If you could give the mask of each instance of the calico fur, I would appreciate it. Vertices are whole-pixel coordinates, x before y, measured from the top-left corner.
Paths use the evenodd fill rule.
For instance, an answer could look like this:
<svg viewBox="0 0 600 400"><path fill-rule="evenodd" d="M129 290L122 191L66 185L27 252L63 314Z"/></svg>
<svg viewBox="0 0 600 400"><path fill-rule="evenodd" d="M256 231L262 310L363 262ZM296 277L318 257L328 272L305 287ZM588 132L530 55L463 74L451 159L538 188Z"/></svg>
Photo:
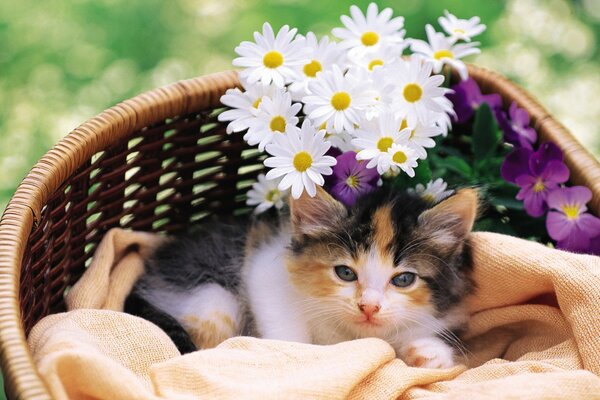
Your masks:
<svg viewBox="0 0 600 400"><path fill-rule="evenodd" d="M400 357L410 365L441 368L454 365L456 352L463 348L455 333L463 327L467 317L463 303L464 297L473 291L469 234L477 213L477 191L466 188L435 206L413 194L384 187L360 199L356 206L348 209L320 189L314 199L304 195L290 202L288 215L205 225L193 234L176 238L159 248L146 265L147 271L131 294L144 299L154 307L178 320L197 348L213 347L226 338L240 334L318 344L330 344L362 337L378 337L390 343ZM391 285L391 279L401 273L416 274L415 282L406 289ZM351 282L340 279L333 268L346 265L355 272L357 279ZM180 332L171 336L175 340L182 338Z"/></svg>

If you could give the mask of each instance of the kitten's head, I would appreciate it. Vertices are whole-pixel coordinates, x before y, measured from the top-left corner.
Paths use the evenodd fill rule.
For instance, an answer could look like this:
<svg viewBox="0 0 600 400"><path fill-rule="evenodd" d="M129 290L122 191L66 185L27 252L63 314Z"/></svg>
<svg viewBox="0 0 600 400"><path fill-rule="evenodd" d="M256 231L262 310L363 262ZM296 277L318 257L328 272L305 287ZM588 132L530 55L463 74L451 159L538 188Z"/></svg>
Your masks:
<svg viewBox="0 0 600 400"><path fill-rule="evenodd" d="M323 190L319 189L316 197L303 196L296 200L291 200L292 239L287 264L294 287L306 297L301 306L303 313L316 324L321 323L340 327L352 336L363 337L396 330L435 317L441 317L459 303L472 287L469 275L471 267L468 238L477 214L478 196L475 189L463 189L434 206L415 195L391 189L382 188L362 198L354 207L347 209Z"/></svg>

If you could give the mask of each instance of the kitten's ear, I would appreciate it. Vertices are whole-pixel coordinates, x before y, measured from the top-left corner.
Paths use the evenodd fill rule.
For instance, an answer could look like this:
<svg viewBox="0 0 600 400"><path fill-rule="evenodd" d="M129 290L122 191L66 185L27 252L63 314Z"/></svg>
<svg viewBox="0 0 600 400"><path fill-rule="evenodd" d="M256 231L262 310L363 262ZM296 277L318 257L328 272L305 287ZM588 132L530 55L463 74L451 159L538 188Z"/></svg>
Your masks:
<svg viewBox="0 0 600 400"><path fill-rule="evenodd" d="M472 188L459 189L455 194L422 213L419 217L419 225L426 225L432 229L451 229L457 237L463 237L467 235L473 227L478 211L479 198L478 191Z"/></svg>
<svg viewBox="0 0 600 400"><path fill-rule="evenodd" d="M336 228L339 224L347 215L347 211L344 205L332 197L321 187L317 186L316 197L311 197L305 192L297 199L293 199L290 195L290 206L291 220L294 234L307 235L316 234L325 230L330 230Z"/></svg>

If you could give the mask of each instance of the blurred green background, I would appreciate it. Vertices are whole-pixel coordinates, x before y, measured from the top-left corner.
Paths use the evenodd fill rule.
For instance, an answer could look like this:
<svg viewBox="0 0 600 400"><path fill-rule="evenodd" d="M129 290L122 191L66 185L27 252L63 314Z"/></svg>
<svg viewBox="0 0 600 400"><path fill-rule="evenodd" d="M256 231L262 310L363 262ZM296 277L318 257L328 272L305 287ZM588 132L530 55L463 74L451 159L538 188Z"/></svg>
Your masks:
<svg viewBox="0 0 600 400"><path fill-rule="evenodd" d="M251 40L252 31L259 29L264 21L269 21L277 28L285 23L297 27L302 32L312 30L318 34L327 34L333 26L340 26L339 15L348 13L349 6L354 3L365 9L369 1L249 0L78 0L0 1L0 211L4 208L15 188L30 168L53 144L78 125L106 108L141 92L182 79L230 68L234 48L241 40ZM530 91L596 155L600 155L600 102L598 98L600 91L600 0L444 0L396 0L376 2L381 6L391 6L397 15L406 16L407 37L424 37L424 24L430 22L437 26L437 19L445 8L460 17L480 16L489 29L479 37L483 53L468 60L504 73Z"/></svg>

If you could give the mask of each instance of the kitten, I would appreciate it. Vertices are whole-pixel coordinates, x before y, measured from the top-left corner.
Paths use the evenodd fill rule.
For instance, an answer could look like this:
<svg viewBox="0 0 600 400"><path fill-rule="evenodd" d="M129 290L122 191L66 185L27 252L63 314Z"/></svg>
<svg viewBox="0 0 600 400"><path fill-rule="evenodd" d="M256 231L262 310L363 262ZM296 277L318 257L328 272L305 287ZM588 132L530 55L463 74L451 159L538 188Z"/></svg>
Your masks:
<svg viewBox="0 0 600 400"><path fill-rule="evenodd" d="M148 318L166 330L184 352L194 348L209 348L230 337L242 334L266 338L317 344L331 344L363 337L377 337L387 341L408 365L443 369L455 364L455 350L462 350L455 332L464 327L467 317L462 301L472 290L469 235L477 214L478 196L474 189L463 189L434 206L416 195L383 187L360 199L354 207L348 209L320 188L313 199L305 194L296 200L290 199L289 216L276 219L261 218L232 225L206 225L195 235L175 239L158 249L147 265L147 272L137 284L126 304L126 311ZM191 340L184 340L177 323L185 328ZM142 302L146 311L134 305Z"/></svg>

